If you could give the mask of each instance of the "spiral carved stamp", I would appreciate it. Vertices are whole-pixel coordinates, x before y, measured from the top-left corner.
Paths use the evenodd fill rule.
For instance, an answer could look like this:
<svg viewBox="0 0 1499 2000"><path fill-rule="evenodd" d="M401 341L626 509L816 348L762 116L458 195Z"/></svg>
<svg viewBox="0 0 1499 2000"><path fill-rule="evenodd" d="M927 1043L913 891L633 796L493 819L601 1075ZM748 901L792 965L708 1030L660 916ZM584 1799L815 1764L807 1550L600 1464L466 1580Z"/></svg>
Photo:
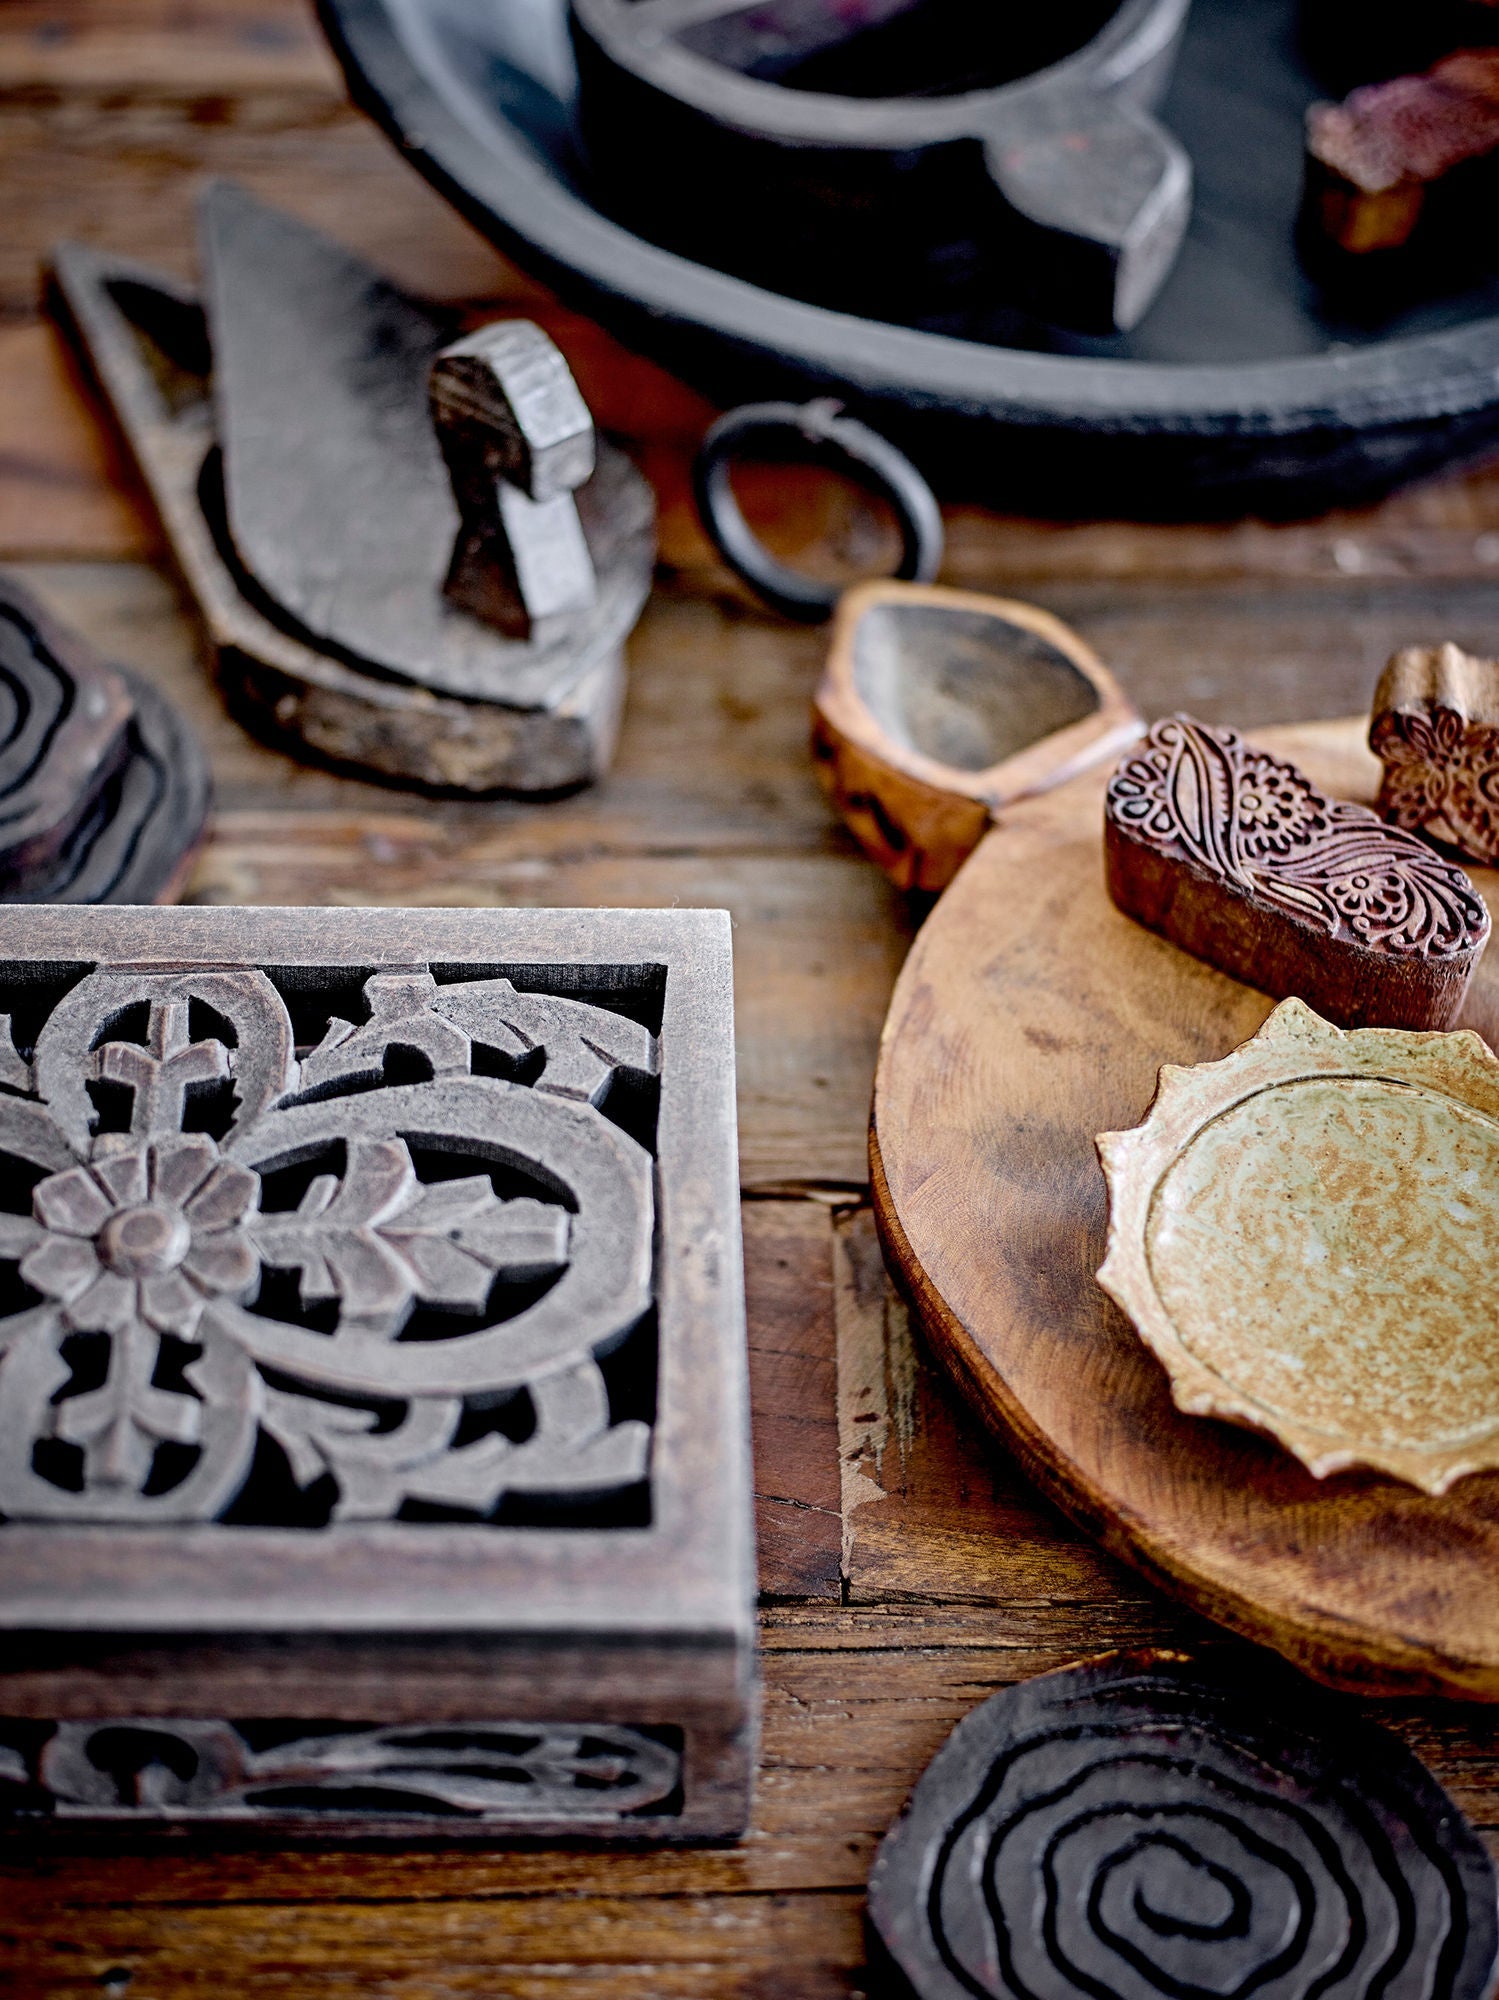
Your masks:
<svg viewBox="0 0 1499 2000"><path fill-rule="evenodd" d="M1105 856L1109 894L1123 912L1224 972L1280 999L1296 995L1341 1027L1445 1028L1455 1019L1489 932L1489 914L1474 883L1462 869L1401 828L1384 824L1368 807L1322 794L1298 769L1225 730L1179 715L1158 722L1122 761L1110 782L1105 804Z"/></svg>
<svg viewBox="0 0 1499 2000"><path fill-rule="evenodd" d="M1494 1865L1461 1814L1424 1767L1389 1734L1349 1717L1340 1704L1267 1665L1252 1677L1164 1653L1108 1656L1004 1691L967 1716L936 1756L879 1853L870 1885L870 1918L891 1960L921 2000L1330 2000L1479 2000L1488 1993L1497 1951Z"/></svg>

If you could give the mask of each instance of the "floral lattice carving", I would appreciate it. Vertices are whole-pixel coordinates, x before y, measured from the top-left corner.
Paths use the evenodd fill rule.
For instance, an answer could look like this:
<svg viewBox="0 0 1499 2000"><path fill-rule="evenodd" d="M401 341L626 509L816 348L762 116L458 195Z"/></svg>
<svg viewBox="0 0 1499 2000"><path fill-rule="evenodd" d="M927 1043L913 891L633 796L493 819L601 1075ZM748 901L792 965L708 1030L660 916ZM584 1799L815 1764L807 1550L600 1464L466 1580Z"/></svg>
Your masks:
<svg viewBox="0 0 1499 2000"><path fill-rule="evenodd" d="M659 1071L657 1040L635 1019L573 998L524 992L502 977L442 983L422 966L376 972L363 982L364 1022L326 1016L321 1037L300 1058L287 999L263 971L93 972L65 993L26 1051L0 1034L0 1172L33 1183L29 1214L0 1213L0 1257L15 1265L14 1310L0 1321L0 1513L10 1520L132 1521L283 1520L265 1494L275 1483L322 1491L335 1519L385 1519L433 1508L487 1517L507 1495L607 1497L646 1478L650 1424L637 1413L615 1421L601 1360L645 1323L652 1299L653 1164L647 1149L608 1115L606 1100L621 1072L641 1091Z"/></svg>

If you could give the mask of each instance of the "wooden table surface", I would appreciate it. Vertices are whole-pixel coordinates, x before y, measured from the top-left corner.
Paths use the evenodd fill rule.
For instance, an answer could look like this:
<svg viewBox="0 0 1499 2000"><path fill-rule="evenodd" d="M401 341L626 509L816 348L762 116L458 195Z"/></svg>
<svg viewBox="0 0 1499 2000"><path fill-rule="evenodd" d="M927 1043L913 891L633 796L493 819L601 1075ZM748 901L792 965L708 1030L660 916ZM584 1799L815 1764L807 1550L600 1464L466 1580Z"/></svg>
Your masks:
<svg viewBox="0 0 1499 2000"><path fill-rule="evenodd" d="M859 857L822 802L806 756L807 708L824 640L761 612L713 560L690 511L685 471L710 407L547 297L467 230L350 107L302 0L5 0L0 18L0 554L57 612L172 693L209 745L219 789L216 827L189 894L210 902L729 906L735 918L740 1104L763 1614L764 1741L753 1830L736 1850L632 1853L83 1855L0 1867L0 1992L174 2000L205 1994L611 2000L810 2000L864 1993L863 1889L874 1844L949 1728L993 1689L1109 1645L1194 1641L1202 1628L1048 1512L928 1366L884 1277L866 1203L865 1125L876 1041L893 978L918 916ZM542 319L568 355L601 422L624 439L658 487L664 524L657 590L634 639L624 736L613 776L596 790L550 806L440 805L303 768L249 739L221 710L147 506L99 428L39 304L39 261L58 238L79 238L190 274L193 193L209 173L226 173L356 245L413 288ZM1034 598L1079 625L1149 713L1177 705L1247 725L1362 709L1392 648L1437 638L1499 651L1499 471L1430 484L1372 511L1283 526L1058 525L951 512L946 582ZM1499 1847L1499 1712L1430 1705L1382 1709ZM758 491L786 548L815 536L848 563L879 561L887 529L858 499L810 478Z"/></svg>

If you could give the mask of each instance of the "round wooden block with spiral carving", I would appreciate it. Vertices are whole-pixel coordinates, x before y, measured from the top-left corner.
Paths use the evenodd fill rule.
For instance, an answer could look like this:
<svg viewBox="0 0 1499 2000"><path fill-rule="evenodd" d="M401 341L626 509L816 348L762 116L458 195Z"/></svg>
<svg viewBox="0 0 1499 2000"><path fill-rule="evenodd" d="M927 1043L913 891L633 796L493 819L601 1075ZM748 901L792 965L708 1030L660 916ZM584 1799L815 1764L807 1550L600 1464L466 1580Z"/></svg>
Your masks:
<svg viewBox="0 0 1499 2000"><path fill-rule="evenodd" d="M900 978L882 1039L871 1140L876 1211L888 1253L937 1349L1031 1474L1092 1533L1199 1609L1336 1684L1395 1693L1439 1692L1499 1701L1499 1473L1474 1474L1437 1496L1364 1469L1318 1479L1275 1442L1174 1407L1165 1373L1094 1277L1104 1259L1109 1203L1094 1138L1140 1123L1163 1065L1218 1061L1260 1029L1274 1003L1122 915L1106 894L1102 845L1105 771L1007 809L921 929ZM1380 771L1353 720L1258 732L1255 739L1335 797L1372 800ZM1480 960L1457 1022L1499 1046L1499 950ZM1390 1283L1415 1277L1392 1217ZM1499 873L1474 867L1474 884L1499 909Z"/></svg>
<svg viewBox="0 0 1499 2000"><path fill-rule="evenodd" d="M1253 1676L1165 1654L1113 1655L1011 1688L972 1711L940 1750L881 1849L870 1882L870 1917L894 1965L920 2000L1219 2000L1254 1994L1272 2000L1483 2000L1496 1960L1495 1869L1473 1831L1430 1773L1396 1740L1281 1674Z"/></svg>

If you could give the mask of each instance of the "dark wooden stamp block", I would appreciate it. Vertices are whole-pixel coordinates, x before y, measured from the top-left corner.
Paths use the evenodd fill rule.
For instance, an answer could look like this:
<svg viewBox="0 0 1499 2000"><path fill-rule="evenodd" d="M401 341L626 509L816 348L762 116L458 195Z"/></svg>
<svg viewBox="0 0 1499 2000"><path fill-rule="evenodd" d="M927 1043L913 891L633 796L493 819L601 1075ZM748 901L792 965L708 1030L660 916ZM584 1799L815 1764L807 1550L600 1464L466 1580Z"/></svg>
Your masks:
<svg viewBox="0 0 1499 2000"><path fill-rule="evenodd" d="M1377 809L1393 824L1444 843L1489 866L1499 860L1499 663L1471 656L1449 642L1437 647L1412 647L1393 656L1375 693L1369 743L1384 765Z"/></svg>
<svg viewBox="0 0 1499 2000"><path fill-rule="evenodd" d="M1220 970L1280 999L1296 995L1337 1025L1445 1028L1455 1019L1491 927L1486 906L1467 873L1410 834L1385 824L1370 808L1324 795L1295 767L1244 741L1236 732L1179 715L1157 723L1119 766L1105 796L1105 854L1109 893L1122 911Z"/></svg>
<svg viewBox="0 0 1499 2000"><path fill-rule="evenodd" d="M1495 1869L1478 1837L1432 1776L1397 1740L1273 1665L1236 1669L1166 1654L1112 1655L1005 1690L966 1716L928 1768L878 1856L870 1883L871 1921L905 1983L922 2000L1013 2000L1043 1994L1050 2000L1158 2000L1158 1996L1270 1992L1297 2000L1335 1993L1356 2000L1403 1994L1435 2000L1483 2000L1496 1958Z"/></svg>
<svg viewBox="0 0 1499 2000"><path fill-rule="evenodd" d="M1499 152L1499 50L1468 49L1449 55L1424 74L1399 76L1358 88L1342 103L1317 103L1308 108L1306 123L1307 169L1306 202L1309 216L1335 249L1355 257L1401 249L1410 242L1435 194L1467 196L1471 232L1478 233L1491 207L1494 185L1492 171L1476 177L1475 170Z"/></svg>
<svg viewBox="0 0 1499 2000"><path fill-rule="evenodd" d="M519 1832L654 1840L735 1834L746 1816L754 1717L752 1586L727 921L717 912L105 912L89 922L51 910L0 913L0 1621L11 1630L0 1672L0 1795L13 1828L105 1818L151 1829L203 1821L267 1833L492 1838Z"/></svg>
<svg viewBox="0 0 1499 2000"><path fill-rule="evenodd" d="M646 237L771 289L870 317L915 321L987 302L1022 303L1043 318L1101 334L1131 327L1144 315L1172 267L1190 214L1192 175L1186 151L1148 112L1163 93L1187 11L1180 0L1141 0L995 12L945 0L793 0L759 6L743 0L572 0L569 16L579 65L579 124L606 203Z"/></svg>

